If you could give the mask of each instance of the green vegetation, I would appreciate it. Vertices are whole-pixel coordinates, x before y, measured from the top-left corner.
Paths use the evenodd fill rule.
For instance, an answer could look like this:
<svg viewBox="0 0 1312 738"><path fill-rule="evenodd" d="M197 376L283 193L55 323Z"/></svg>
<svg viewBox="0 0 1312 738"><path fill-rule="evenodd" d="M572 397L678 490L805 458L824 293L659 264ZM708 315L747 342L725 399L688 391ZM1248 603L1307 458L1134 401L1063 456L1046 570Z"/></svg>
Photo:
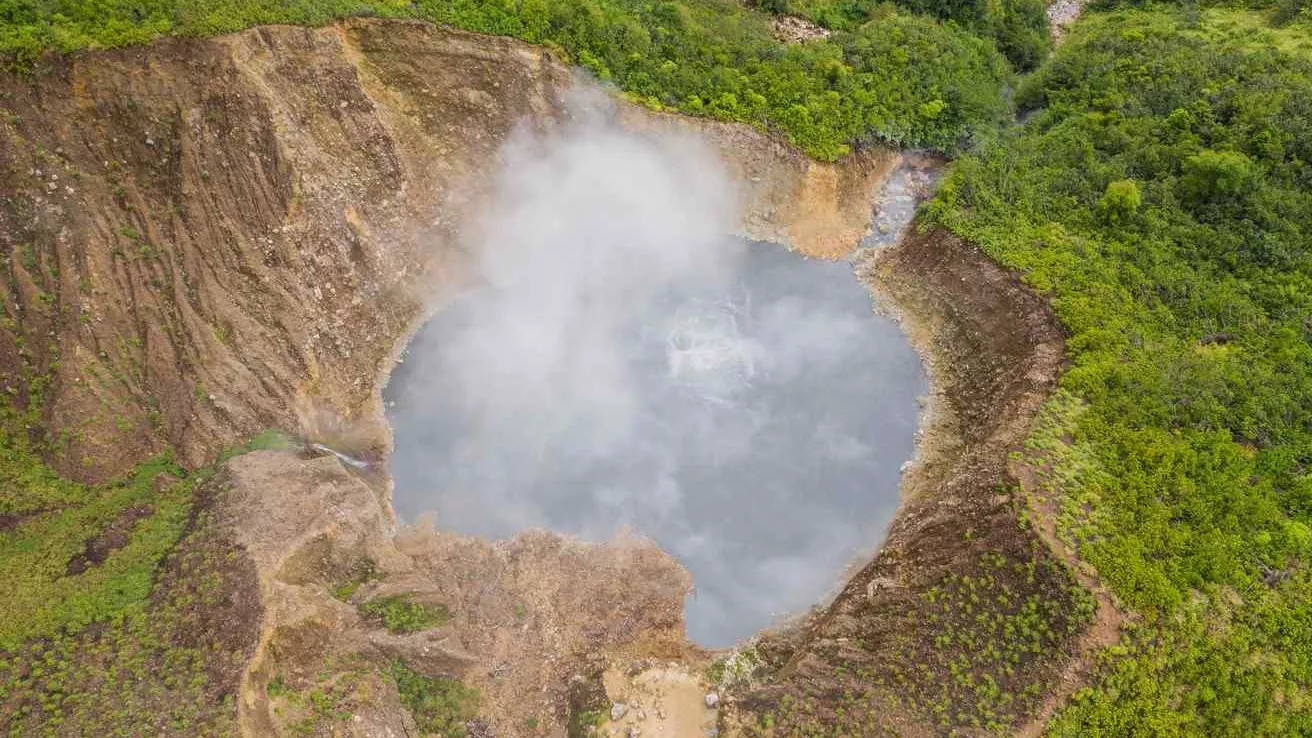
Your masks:
<svg viewBox="0 0 1312 738"><path fill-rule="evenodd" d="M399 661L393 661L390 669L391 675L395 681L402 704L409 710L422 734L441 736L445 738L463 738L466 734L465 724L477 714L479 699L478 691L463 684L459 679L444 677L428 677L414 671Z"/></svg>
<svg viewBox="0 0 1312 738"><path fill-rule="evenodd" d="M1020 71L1032 70L1046 55L1050 41L1044 0L893 0L894 4L909 11L951 22L995 41L998 48ZM756 4L777 12L793 13L804 16L825 27L837 30L851 30L859 27L871 18L887 11L885 0L762 0Z"/></svg>
<svg viewBox="0 0 1312 738"><path fill-rule="evenodd" d="M7 584L0 592L0 649L14 648L25 640L78 630L91 623L124 616L128 611L141 612L153 584L157 565L176 543L186 523L196 477L191 478L166 455L145 463L128 480L90 489L57 479L49 469L30 456L9 450L7 470L21 478L14 495L1 502L9 513L21 516L13 529L0 534L0 578ZM162 476L176 480L157 489L156 479ZM75 559L89 556L104 559L75 564Z"/></svg>
<svg viewBox="0 0 1312 738"><path fill-rule="evenodd" d="M6 583L0 595L0 735L74 734L113 736L158 735L236 735L234 688L258 633L252 595L236 594L256 586L253 568L219 527L201 499L214 467L189 471L176 464L168 453L142 463L125 479L100 485L82 485L59 478L37 455L27 433L14 432L20 422L38 428L31 413L5 413L0 442L0 481L7 493L0 497L0 575ZM223 458L248 450L284 446L288 440L281 434L265 432Z"/></svg>
<svg viewBox="0 0 1312 738"><path fill-rule="evenodd" d="M227 450L220 454L216 461L216 465L243 454L261 450L292 450L300 447L301 442L292 435L277 429L267 429L252 437L245 443Z"/></svg>
<svg viewBox="0 0 1312 738"><path fill-rule="evenodd" d="M444 606L432 606L410 600L409 595L394 595L373 598L359 605L358 609L363 616L378 621L392 633L411 633L442 626L450 621L450 611Z"/></svg>
<svg viewBox="0 0 1312 738"><path fill-rule="evenodd" d="M212 476L213 467L188 473L166 453L140 464L127 478L95 487L62 480L37 456L23 436L10 432L0 437L0 482L9 493L0 498L0 578L8 584L0 592L0 649L12 648L29 639L76 632L87 625L142 612L152 588L159 562L173 549L187 522L196 485ZM287 448L291 442L285 434L268 430L222 455L220 460L261 448Z"/></svg>
<svg viewBox="0 0 1312 738"><path fill-rule="evenodd" d="M381 675L376 664L358 655L342 655L330 653L325 655L319 669L296 679L278 673L267 683L266 690L273 712L283 723L287 732L295 736L340 735L343 727L359 709L373 702Z"/></svg>
<svg viewBox="0 0 1312 738"><path fill-rule="evenodd" d="M1092 597L1077 584L1066 569L1037 545L1020 555L994 551L983 553L968 571L947 573L923 595L911 620L924 636L920 638L899 637L900 655L893 657L885 671L862 676L863 680L888 689L891 698L934 721L947 734L980 729L1000 734L1035 707L1051 686L1043 679L1046 672L1034 667L1063 652L1091 621L1094 608ZM786 710L778 717L791 720ZM864 734L858 729L845 734ZM860 713L848 709L853 718Z"/></svg>
<svg viewBox="0 0 1312 738"><path fill-rule="evenodd" d="M594 664L591 671L571 677L567 683L567 707L566 734L567 738L589 738L598 734L598 730L607 720L614 703L610 699L603 681L603 669Z"/></svg>
<svg viewBox="0 0 1312 738"><path fill-rule="evenodd" d="M76 0L37 4L24 0L0 0L0 52L30 65L44 48L71 50L138 43L163 34L212 35L263 23L324 24L332 19L355 14L416 17L461 28L548 44L644 104L779 130L799 146L821 159L836 158L860 142L875 140L954 151L978 129L998 123L1010 112L1002 92L1011 75L995 44L956 27L880 5L861 23L849 23L829 40L787 46L774 39L770 17L730 0L523 0L419 0L413 4L383 0L296 0L271 5L228 0L203 5L187 0L165 0L149 3L109 0L92 5Z"/></svg>
<svg viewBox="0 0 1312 738"><path fill-rule="evenodd" d="M762 666L762 660L756 649L751 646L746 646L723 658L715 660L706 670L706 678L709 683L723 689L736 685L749 683L753 678L758 668Z"/></svg>
<svg viewBox="0 0 1312 738"><path fill-rule="evenodd" d="M596 735L598 729L607 722L607 715L602 709L592 709L571 712L566 729L566 735L570 738L585 738Z"/></svg>
<svg viewBox="0 0 1312 738"><path fill-rule="evenodd" d="M256 586L253 564L239 556L207 510L197 513L181 543L164 560L151 597L123 606L116 601L115 616L75 633L45 629L42 636L15 647L0 647L0 736L91 735L113 738L136 736L237 736L235 694L238 680L258 636L257 610L250 610L239 594ZM4 624L12 634L18 624L7 618Z"/></svg>
<svg viewBox="0 0 1312 738"><path fill-rule="evenodd" d="M768 18L717 0L649 5L620 2L602 5L591 21L575 0L557 0L560 8L549 10L543 25L509 12L497 13L495 4L474 0L451 3L436 20L477 31L507 33L530 40L557 43L602 80L612 80L637 100L698 115L748 122L781 130L798 145L819 158L832 159L846 152L853 143L869 139L954 150L975 128L998 121L1007 111L1000 92L1008 77L1006 65L990 43L922 17L885 12L850 32L837 33L828 41L788 46L773 40Z"/></svg>
<svg viewBox="0 0 1312 738"><path fill-rule="evenodd" d="M1091 622L1096 602L1036 537L1011 537L998 537L1002 549L987 547L965 562L937 575L929 587L894 605L859 614L865 625L853 629L843 649L827 657L830 674L820 674L815 658L799 688L756 710L756 724L745 726L744 735L766 738L781 736L901 736L901 719L892 716L913 715L929 723L936 735L1004 735L1034 711L1052 688L1051 680L1060 674L1062 660ZM726 663L709 675L725 685L733 671L755 675L755 654L737 665ZM1016 521L1022 529L1029 527L1023 518Z"/></svg>
<svg viewBox="0 0 1312 738"><path fill-rule="evenodd" d="M1122 11L1084 19L1072 39L1019 90L1018 102L1035 114L1026 124L957 162L927 216L980 245L1050 296L1069 333L1070 368L1031 445L1046 480L1062 499L1061 534L1142 619L1126 644L1110 653L1098 679L1053 723L1059 736L1287 736L1312 734L1312 571L1312 335L1312 45L1277 30L1281 43L1266 43L1259 15L1185 10Z"/></svg>
<svg viewBox="0 0 1312 738"><path fill-rule="evenodd" d="M1072 581L1065 586L1070 598L1054 597L1050 587L1033 587L1041 579L1057 575L1057 564L1012 560L995 553L982 556L975 574L949 574L924 596L930 607L924 621L934 634L933 647L914 667L925 679L912 675L903 680L913 697L929 711L943 728L968 725L1000 733L1050 687L1034 681L1021 685L1012 681L1025 663L1057 651L1062 643L1079 634L1090 622L1094 608L1092 597Z"/></svg>
<svg viewBox="0 0 1312 738"><path fill-rule="evenodd" d="M394 681L402 705L410 712L421 735L460 738L467 734L465 724L476 716L479 704L479 693L456 678L424 676L397 659L381 665L357 654L344 656L328 654L316 673L296 679L278 673L265 685L274 713L282 720L292 735L338 735L347 721L362 708L377 707L377 696L382 680Z"/></svg>

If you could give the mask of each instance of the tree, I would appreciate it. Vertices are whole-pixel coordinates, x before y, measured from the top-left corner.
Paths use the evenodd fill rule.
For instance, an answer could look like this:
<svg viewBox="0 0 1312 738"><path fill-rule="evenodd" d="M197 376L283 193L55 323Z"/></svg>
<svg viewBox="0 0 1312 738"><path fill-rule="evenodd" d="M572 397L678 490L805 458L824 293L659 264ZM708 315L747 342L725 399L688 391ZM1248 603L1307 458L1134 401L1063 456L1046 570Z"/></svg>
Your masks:
<svg viewBox="0 0 1312 738"><path fill-rule="evenodd" d="M1241 152L1205 150L1187 158L1182 165L1183 174L1180 183L1186 200L1199 205L1211 204L1230 199L1240 194L1253 178L1254 170L1252 160Z"/></svg>
<svg viewBox="0 0 1312 738"><path fill-rule="evenodd" d="M1127 179L1110 182L1107 186L1103 195L1099 202L1099 210L1109 223L1118 224L1127 220L1135 214L1141 202L1141 194L1135 181Z"/></svg>

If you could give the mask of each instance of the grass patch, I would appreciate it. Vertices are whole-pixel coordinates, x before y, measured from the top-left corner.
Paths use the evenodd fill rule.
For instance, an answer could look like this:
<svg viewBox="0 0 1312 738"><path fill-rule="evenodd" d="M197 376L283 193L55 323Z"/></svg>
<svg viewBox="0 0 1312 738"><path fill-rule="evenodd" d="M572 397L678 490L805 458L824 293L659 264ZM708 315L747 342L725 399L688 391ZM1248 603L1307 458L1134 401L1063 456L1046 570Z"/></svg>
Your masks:
<svg viewBox="0 0 1312 738"><path fill-rule="evenodd" d="M1300 23L1277 27L1270 24L1264 14L1238 8L1215 7L1202 12L1200 22L1190 30L1200 38L1214 44L1230 46L1249 51L1261 51L1267 49L1274 49L1284 53L1312 56L1312 21L1305 20Z"/></svg>
<svg viewBox="0 0 1312 738"><path fill-rule="evenodd" d="M142 612L154 584L159 562L174 548L187 523L196 486L213 475L213 466L190 472L177 464L168 452L142 463L125 479L92 487L61 479L30 450L13 443L0 446L0 478L12 486L0 504L0 515L6 515L11 524L0 529L0 580L7 584L0 591L0 649L12 649L29 640L78 631L90 624ZM125 535L103 560L70 569L70 562L84 555L90 543L136 509L151 512L120 531ZM223 454L221 461L254 449L290 447L288 435L266 431L243 446Z"/></svg>
<svg viewBox="0 0 1312 738"><path fill-rule="evenodd" d="M63 504L58 509L30 516L0 536L0 579L7 584L0 592L0 649L14 648L26 640L79 630L92 623L122 616L128 611L140 612L153 585L157 564L174 547L186 524L195 482L205 474L189 475L166 454L141 464L127 480L92 489L64 482L52 482L53 474L33 460L37 485L34 495L25 495L30 505L36 497L43 505L57 499ZM154 513L133 525L126 544L109 554L105 561L69 577L69 563L86 550L87 542L116 521L127 509L143 505L152 506ZM156 481L162 474L172 481L157 489Z"/></svg>
<svg viewBox="0 0 1312 738"><path fill-rule="evenodd" d="M249 439L246 443L227 450L220 454L216 463L220 464L236 456L260 450L292 450L300 448L301 444L300 440L293 435L277 429L270 428L263 431Z"/></svg>
<svg viewBox="0 0 1312 738"><path fill-rule="evenodd" d="M596 735L597 730L606 723L608 715L600 709L591 709L571 712L566 729L567 738L588 738L588 736Z"/></svg>
<svg viewBox="0 0 1312 738"><path fill-rule="evenodd" d="M354 562L343 580L332 587L331 592L336 599L346 602L350 600L361 586L370 581L381 579L382 575L377 569L376 562L367 557L362 557Z"/></svg>
<svg viewBox="0 0 1312 738"><path fill-rule="evenodd" d="M253 609L253 590L258 586L253 564L238 553L207 510L196 513L179 545L164 559L156 585L144 602L120 610L116 616L72 634L61 629L17 646L0 648L0 736L91 735L118 738L141 736L237 736L235 693L243 667L258 639L258 609Z"/></svg>

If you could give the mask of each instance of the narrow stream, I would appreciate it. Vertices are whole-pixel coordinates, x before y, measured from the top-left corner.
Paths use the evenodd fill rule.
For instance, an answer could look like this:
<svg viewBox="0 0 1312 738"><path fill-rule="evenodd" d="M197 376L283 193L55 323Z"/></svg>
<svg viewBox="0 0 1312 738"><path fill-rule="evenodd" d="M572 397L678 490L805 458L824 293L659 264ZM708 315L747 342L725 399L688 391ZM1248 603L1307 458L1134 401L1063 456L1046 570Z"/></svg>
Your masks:
<svg viewBox="0 0 1312 738"><path fill-rule="evenodd" d="M645 293L635 289L612 299L594 289L596 274L562 287L555 278L530 311L511 311L515 319L487 318L505 312L503 288L516 279L496 279L454 301L419 330L383 393L396 444L390 463L395 483L394 504L403 521L434 511L439 526L477 535L505 538L525 529L543 528L601 541L626 526L651 537L691 571L696 589L686 606L689 636L707 647L726 647L823 598L854 558L873 551L898 503L899 469L911 456L926 377L917 356L893 322L875 313L850 264L807 259L772 244L727 244L714 267L679 271ZM904 165L889 182L876 233L861 246L874 248L903 229L914 212L921 171ZM575 233L568 217L553 220L555 244L587 241L595 232ZM660 227L635 212L635 234ZM561 184L527 198L563 198ZM549 296L572 290L568 311ZM532 242L541 228L521 235Z"/></svg>

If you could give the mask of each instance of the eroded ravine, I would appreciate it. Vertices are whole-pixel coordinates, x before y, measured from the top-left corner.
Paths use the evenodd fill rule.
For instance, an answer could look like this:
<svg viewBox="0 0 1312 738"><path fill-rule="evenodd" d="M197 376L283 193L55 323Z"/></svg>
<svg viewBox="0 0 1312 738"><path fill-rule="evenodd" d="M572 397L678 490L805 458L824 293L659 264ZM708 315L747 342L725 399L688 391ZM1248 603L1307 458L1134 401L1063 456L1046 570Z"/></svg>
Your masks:
<svg viewBox="0 0 1312 738"><path fill-rule="evenodd" d="M543 49L419 24L358 20L323 29L261 28L217 39L162 41L148 46L61 59L34 81L10 79L0 152L13 164L0 174L12 197L0 214L6 241L30 243L39 257L31 268L13 251L8 306L18 328L5 331L0 356L11 380L27 365L51 374L50 428L70 435L62 472L102 479L167 445L192 465L266 426L278 426L376 465L391 447L380 394L394 358L425 319L435 287L461 283L468 257L458 249L460 218L489 193L488 166L516 124L548 129L561 120L572 73ZM540 533L494 543L444 531L396 528L387 480L325 454L265 451L228 461L210 502L255 571L260 628L235 694L244 734L275 735L303 717L302 708L266 688L272 682L305 691L352 683L338 708L352 717L341 728L353 735L404 734L409 720L385 666L399 659L425 674L457 676L483 693L480 717L498 734L516 734L529 719L560 726L614 664L677 663L697 685L706 657L684 638L682 595L691 583L676 562L648 542L626 538L595 546ZM712 719L732 728L730 715L833 726L855 714L832 697L852 689L880 708L872 724L910 734L939 732L928 691L943 673L906 674L901 664L938 665L933 629L921 626L925 595L951 573L976 573L984 553L1046 561L1033 535L1020 529L1004 463L1060 369L1061 336L1044 302L968 245L932 230L863 256L857 267L879 290L931 370L930 418L886 545L814 616L758 642L762 679L728 691ZM692 130L713 148L743 192L742 234L830 257L847 254L869 229L872 197L897 159L886 149L861 150L835 164L819 164L757 130L621 107L619 117L630 130ZM360 614L361 602L395 594L451 609L449 624L415 633L392 633ZM1004 687L1020 693L1053 677L1059 663L1024 660ZM335 598L366 560L378 576ZM781 710L800 699L813 706L807 716ZM1021 703L1001 719L1018 721L1029 707ZM965 695L942 696L955 709ZM1060 657L1066 642L1045 644Z"/></svg>

